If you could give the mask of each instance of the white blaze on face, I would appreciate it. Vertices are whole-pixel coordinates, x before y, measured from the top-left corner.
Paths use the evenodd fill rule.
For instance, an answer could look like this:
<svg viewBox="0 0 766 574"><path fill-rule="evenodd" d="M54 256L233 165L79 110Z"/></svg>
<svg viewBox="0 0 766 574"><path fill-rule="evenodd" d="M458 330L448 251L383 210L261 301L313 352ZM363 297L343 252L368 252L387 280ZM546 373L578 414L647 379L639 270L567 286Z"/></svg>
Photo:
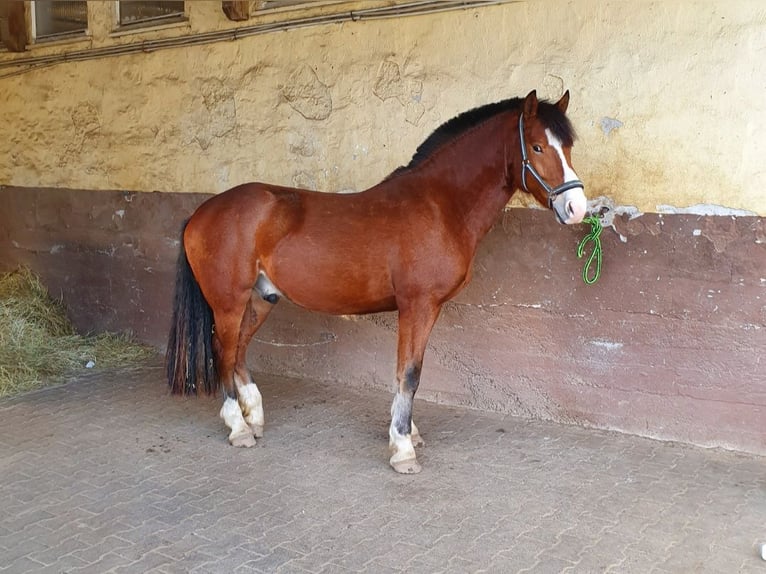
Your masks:
<svg viewBox="0 0 766 574"><path fill-rule="evenodd" d="M564 223L569 224L580 223L585 215L587 207L587 200L582 187L577 187L566 191L554 201L554 207L562 206L564 208L559 213ZM564 177L564 182L579 180L577 175L567 161L563 151L563 146L560 140L547 128L545 132L547 137L549 145L556 151L561 161Z"/></svg>

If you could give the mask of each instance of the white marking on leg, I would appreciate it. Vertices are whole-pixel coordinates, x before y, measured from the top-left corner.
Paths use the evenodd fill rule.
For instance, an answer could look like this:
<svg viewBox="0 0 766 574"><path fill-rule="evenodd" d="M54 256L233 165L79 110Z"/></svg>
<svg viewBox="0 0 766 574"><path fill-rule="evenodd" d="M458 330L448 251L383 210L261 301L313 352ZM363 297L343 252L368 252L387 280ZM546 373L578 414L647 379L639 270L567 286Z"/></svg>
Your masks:
<svg viewBox="0 0 766 574"><path fill-rule="evenodd" d="M406 435L400 435L392 425L390 429L390 450L392 451L392 455L390 459L391 464L407 460L412 460L416 459L416 455L410 434Z"/></svg>
<svg viewBox="0 0 766 574"><path fill-rule="evenodd" d="M558 203L564 207L562 211L567 216L563 218L565 224L578 223L582 220L585 215L587 208L587 200L583 188L579 187L568 190L556 199L554 203ZM561 141L548 128L545 131L549 144L557 153L561 161L564 177L564 182L574 181L579 179L577 175L567 161L563 149Z"/></svg>
<svg viewBox="0 0 766 574"><path fill-rule="evenodd" d="M231 397L227 397L219 413L227 427L231 429L229 436L229 440L232 445L239 446L251 446L255 444L253 437L253 432L244 419L241 409L237 401Z"/></svg>
<svg viewBox="0 0 766 574"><path fill-rule="evenodd" d="M412 441L411 434L401 435L396 427L396 421L403 416L402 411L407 408L408 401L406 397L397 391L392 405L391 414L392 418L389 433L390 439L389 446L392 453L390 460L392 466L399 462L416 459L416 455Z"/></svg>
<svg viewBox="0 0 766 574"><path fill-rule="evenodd" d="M245 419L248 424L253 425L264 426L264 413L262 403L262 396L254 383L250 383L239 388L240 399L246 404L247 409Z"/></svg>
<svg viewBox="0 0 766 574"><path fill-rule="evenodd" d="M242 381L238 375L235 375L235 383L237 387L238 395L245 421L251 428L256 437L262 436L265 420L262 402L262 396L258 388L248 374L247 381Z"/></svg>

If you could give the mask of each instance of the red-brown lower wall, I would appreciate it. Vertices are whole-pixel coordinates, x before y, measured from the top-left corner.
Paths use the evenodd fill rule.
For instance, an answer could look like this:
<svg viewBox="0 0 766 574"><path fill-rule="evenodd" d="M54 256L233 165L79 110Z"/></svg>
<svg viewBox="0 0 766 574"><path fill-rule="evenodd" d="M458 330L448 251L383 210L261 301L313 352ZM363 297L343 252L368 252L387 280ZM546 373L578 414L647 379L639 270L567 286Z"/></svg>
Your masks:
<svg viewBox="0 0 766 574"><path fill-rule="evenodd" d="M687 442L766 454L766 283L766 222L763 218L656 214L615 221L626 242L610 229L603 233L604 262L602 279L594 286L584 286L574 249L587 228L559 226L548 212L522 209L507 212L484 241L477 256L473 283L443 310L428 347L419 397L441 402ZM5 271L24 263L40 274L52 293L63 297L80 331L132 330L140 339L163 348L169 321L180 226L205 195L16 188L0 188L0 270ZM356 385L393 389L396 314L377 314L350 319L314 314L282 301L258 333L249 353L254 370Z"/></svg>

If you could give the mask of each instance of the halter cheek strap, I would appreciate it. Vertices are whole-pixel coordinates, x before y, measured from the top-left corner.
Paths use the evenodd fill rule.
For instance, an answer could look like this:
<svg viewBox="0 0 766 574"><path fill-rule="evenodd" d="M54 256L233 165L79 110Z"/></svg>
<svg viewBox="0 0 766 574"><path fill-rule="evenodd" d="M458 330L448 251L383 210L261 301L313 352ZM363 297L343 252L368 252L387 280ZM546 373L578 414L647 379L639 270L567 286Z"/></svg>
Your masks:
<svg viewBox="0 0 766 574"><path fill-rule="evenodd" d="M526 144L524 134L524 126L523 111L519 115L519 137L521 145L522 169L521 179L523 188L525 192L529 192L526 180L526 175L528 171L545 191L548 199L548 207L552 209L555 198L566 191L577 187L585 189L582 181L578 180L565 181L559 186L552 188L546 183L535 168L531 163L527 155Z"/></svg>

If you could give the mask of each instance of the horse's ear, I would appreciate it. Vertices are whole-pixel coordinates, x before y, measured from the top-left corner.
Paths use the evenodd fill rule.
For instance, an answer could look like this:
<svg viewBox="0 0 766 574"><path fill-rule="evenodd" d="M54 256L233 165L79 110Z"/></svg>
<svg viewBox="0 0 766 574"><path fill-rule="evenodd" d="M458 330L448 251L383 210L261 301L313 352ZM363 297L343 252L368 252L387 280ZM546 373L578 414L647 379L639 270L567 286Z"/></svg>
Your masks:
<svg viewBox="0 0 766 574"><path fill-rule="evenodd" d="M538 100L536 94L536 90L532 90L526 97L524 102L523 111L525 117L533 117L537 115Z"/></svg>
<svg viewBox="0 0 766 574"><path fill-rule="evenodd" d="M569 90L567 90L556 104L558 108L562 113L566 113L569 103L570 96L569 94Z"/></svg>

